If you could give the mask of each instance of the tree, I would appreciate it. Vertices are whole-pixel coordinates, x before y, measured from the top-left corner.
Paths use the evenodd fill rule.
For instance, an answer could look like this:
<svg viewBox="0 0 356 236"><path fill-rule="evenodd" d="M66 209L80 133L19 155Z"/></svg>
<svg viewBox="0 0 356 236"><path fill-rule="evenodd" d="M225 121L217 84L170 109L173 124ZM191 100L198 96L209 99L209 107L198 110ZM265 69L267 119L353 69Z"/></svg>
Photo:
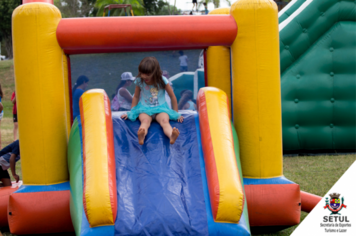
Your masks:
<svg viewBox="0 0 356 236"><path fill-rule="evenodd" d="M13 10L18 6L21 5L21 0L1 0L0 3L0 41L2 41L4 45L5 50L8 57L8 58L12 58L13 56L12 43L12 38L11 23Z"/></svg>
<svg viewBox="0 0 356 236"><path fill-rule="evenodd" d="M158 13L157 15L179 15L181 12L181 10L176 7L172 5L168 5L168 4L161 8L161 9Z"/></svg>
<svg viewBox="0 0 356 236"><path fill-rule="evenodd" d="M95 6L97 9L98 10L96 15L99 16L103 16L104 7L111 4L130 4L133 10L135 16L144 15L145 10L143 4L142 0L97 0ZM124 11L121 9L112 9L110 13L111 16L122 16L124 15Z"/></svg>
<svg viewBox="0 0 356 236"><path fill-rule="evenodd" d="M72 17L82 17L95 16L96 14L96 10L94 7L96 0L54 0L54 5L59 8L60 12L61 10L62 16L63 18Z"/></svg>
<svg viewBox="0 0 356 236"><path fill-rule="evenodd" d="M159 13L165 5L166 7L168 3L162 0L143 0L143 6L145 7L146 11L146 15L159 15Z"/></svg>
<svg viewBox="0 0 356 236"><path fill-rule="evenodd" d="M207 3L212 3L214 4L214 8L219 8L220 6L220 0L204 0L200 2L199 1L198 8L200 8L200 6L204 3L209 4ZM229 4L227 5L231 6L231 0L224 0Z"/></svg>

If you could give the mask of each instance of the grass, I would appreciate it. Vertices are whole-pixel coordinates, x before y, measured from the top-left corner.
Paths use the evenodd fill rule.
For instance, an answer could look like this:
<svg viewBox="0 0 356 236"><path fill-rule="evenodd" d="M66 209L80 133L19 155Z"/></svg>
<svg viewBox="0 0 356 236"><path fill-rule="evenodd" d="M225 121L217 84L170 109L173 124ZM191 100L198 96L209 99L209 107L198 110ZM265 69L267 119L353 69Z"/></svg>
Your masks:
<svg viewBox="0 0 356 236"><path fill-rule="evenodd" d="M4 116L0 123L1 140L0 145L0 149L3 148L14 141L13 132L13 128L12 111L13 105L11 101L11 95L15 90L14 71L13 64L13 60L5 60L0 62L0 83L3 93L2 103L4 107ZM22 180L21 165L21 161L18 161L16 165L16 171ZM14 180L11 174L10 175L12 180Z"/></svg>
<svg viewBox="0 0 356 236"><path fill-rule="evenodd" d="M294 182L299 184L302 191L304 191L321 196L325 195L337 181L356 160L356 154L350 154L344 155L333 156L329 155L290 157L284 157L284 168L283 168L285 177ZM284 236L291 235L292 233L298 225L297 225L273 234L263 234L263 236ZM308 214L302 211L301 218L301 223Z"/></svg>
<svg viewBox="0 0 356 236"><path fill-rule="evenodd" d="M323 197L328 191L351 165L352 163L356 161L356 154L346 155L330 156L326 155L314 156L288 157L284 157L284 173L285 177L299 184L301 189L301 190L315 194ZM15 88L14 86L13 63L11 59L6 61L0 61L0 82L3 87L4 96L3 100L5 117L1 120L1 143L3 147L11 143L13 139L12 104L10 100L11 95ZM273 234L263 234L266 235L285 236L291 234L297 226L295 226ZM16 165L17 172L22 180L20 161ZM15 236L5 231L3 231L3 236ZM301 217L301 222L307 215L307 213L302 212Z"/></svg>

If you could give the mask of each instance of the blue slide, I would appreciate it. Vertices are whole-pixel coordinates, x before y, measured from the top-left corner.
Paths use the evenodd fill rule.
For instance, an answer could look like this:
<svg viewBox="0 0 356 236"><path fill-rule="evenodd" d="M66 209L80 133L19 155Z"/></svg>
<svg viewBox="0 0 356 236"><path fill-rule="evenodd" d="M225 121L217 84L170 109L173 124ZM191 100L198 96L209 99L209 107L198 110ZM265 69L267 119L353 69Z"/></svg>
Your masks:
<svg viewBox="0 0 356 236"><path fill-rule="evenodd" d="M165 136L161 127L157 122L152 122L145 140L145 145L138 145L137 132L141 122L124 121L120 118L121 112L112 112L114 133L118 202L118 210L115 225L115 235L250 235L247 219L243 215L239 224L221 223L214 222L212 215L205 173L204 162L200 141L199 120L196 112L187 112L183 115L185 119L183 124L171 121L172 126L180 129L180 135L174 145L169 145L169 139Z"/></svg>

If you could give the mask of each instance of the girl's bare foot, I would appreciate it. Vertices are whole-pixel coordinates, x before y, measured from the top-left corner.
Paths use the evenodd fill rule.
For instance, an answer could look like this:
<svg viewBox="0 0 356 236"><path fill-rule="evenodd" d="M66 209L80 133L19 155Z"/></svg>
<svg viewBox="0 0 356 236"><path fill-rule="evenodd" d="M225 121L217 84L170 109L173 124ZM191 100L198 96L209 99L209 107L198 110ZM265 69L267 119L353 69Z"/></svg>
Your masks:
<svg viewBox="0 0 356 236"><path fill-rule="evenodd" d="M173 128L172 133L170 140L170 144L174 144L180 133L178 129L177 128Z"/></svg>
<svg viewBox="0 0 356 236"><path fill-rule="evenodd" d="M138 136L139 144L142 145L144 144L145 134L145 130L143 128L139 128L138 132Z"/></svg>

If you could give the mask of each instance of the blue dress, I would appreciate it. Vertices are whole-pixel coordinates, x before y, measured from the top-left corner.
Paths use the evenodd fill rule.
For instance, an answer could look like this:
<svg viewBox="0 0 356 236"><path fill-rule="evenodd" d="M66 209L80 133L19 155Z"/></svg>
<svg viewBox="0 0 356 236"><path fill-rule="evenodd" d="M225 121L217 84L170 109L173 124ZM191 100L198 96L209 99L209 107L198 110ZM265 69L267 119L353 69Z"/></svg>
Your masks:
<svg viewBox="0 0 356 236"><path fill-rule="evenodd" d="M135 82L136 86L139 86L141 90L140 100L136 106L134 107L127 113L128 117L131 121L135 121L142 112L150 116L155 114L164 113L168 113L170 120L177 120L181 115L177 112L169 108L169 107L165 99L165 90L156 88L152 85L148 85L140 78L136 78ZM162 76L164 83L167 84L169 80Z"/></svg>

